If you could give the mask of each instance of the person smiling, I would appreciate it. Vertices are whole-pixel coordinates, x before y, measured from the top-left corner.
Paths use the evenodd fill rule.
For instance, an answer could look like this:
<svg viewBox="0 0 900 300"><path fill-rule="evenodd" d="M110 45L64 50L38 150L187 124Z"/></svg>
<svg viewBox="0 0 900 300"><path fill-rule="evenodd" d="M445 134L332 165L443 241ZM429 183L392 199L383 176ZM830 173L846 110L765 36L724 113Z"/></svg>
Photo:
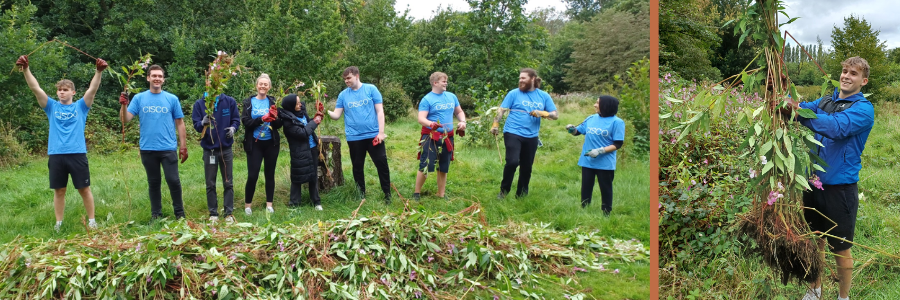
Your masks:
<svg viewBox="0 0 900 300"><path fill-rule="evenodd" d="M159 169L162 167L172 200L175 217L180 219L185 217L182 196L182 190L178 170L178 160L184 163L188 157L186 142L186 130L183 120L184 116L179 99L174 95L162 90L162 86L165 81L164 69L158 65L153 65L148 68L147 80L150 86L149 90L136 94L130 103L125 93L121 93L119 101L123 105L120 111L120 117L123 122L130 122L135 116L139 116L140 132L140 139L139 143L141 159L147 176L150 202L151 202L151 220L161 218L161 186L162 176Z"/></svg>
<svg viewBox="0 0 900 300"><path fill-rule="evenodd" d="M613 182L616 165L616 151L623 146L625 135L625 122L616 116L620 100L611 96L605 95L598 98L594 106L597 113L586 118L578 127L570 124L566 126L568 132L574 136L585 135L582 154L577 164L582 167L581 205L583 209L592 202L592 194L595 177L600 188L602 201L601 208L605 215L609 215L612 209L613 191Z"/></svg>
<svg viewBox="0 0 900 300"><path fill-rule="evenodd" d="M811 150L825 161L824 172L818 171L814 172L822 183L822 189L814 188L810 191L804 191L803 198L804 206L816 209L804 209L805 218L813 231L828 232L832 235L840 238L827 237L827 244L835 256L839 286L839 300L848 299L852 278L853 261L850 249L853 241L859 202L857 184L861 167L861 155L874 124L874 107L860 91L868 82L869 66L865 59L858 57L851 57L842 62L842 72L840 76L840 88L812 102L799 103L788 99L788 106L780 112L786 115L792 114L791 110L810 109L816 114L816 118L805 118L797 115L797 120L815 133L815 138L823 145ZM821 275L816 282L812 283L803 299L821 299ZM820 243L819 246L824 260L825 243Z"/></svg>
<svg viewBox="0 0 900 300"><path fill-rule="evenodd" d="M263 171L265 177L266 211L270 213L274 212L275 169L280 147L280 136L277 130L282 127L283 122L278 116L277 108L275 106L276 99L272 96L267 94L271 87L271 80L268 74L262 73L256 80L257 93L246 98L243 102L243 110L241 114L241 122L245 129L244 142L243 146L247 155L248 177L245 187L245 215L252 215L251 206L260 172L264 162L265 166Z"/></svg>
<svg viewBox="0 0 900 300"><path fill-rule="evenodd" d="M21 56L15 64L22 68L27 84L37 99L39 106L43 109L49 120L48 153L49 182L50 188L54 190L54 209L56 218L55 231L59 231L63 222L65 203L65 195L70 175L74 186L82 197L88 219L88 225L91 229L97 227L94 214L94 201L90 186L90 173L86 154L85 131L86 119L100 85L102 72L109 66L103 59L96 59L96 70L88 88L81 99L73 103L73 98L76 93L73 81L65 79L61 80L56 84L58 100L50 98L42 89L30 70L27 56Z"/></svg>

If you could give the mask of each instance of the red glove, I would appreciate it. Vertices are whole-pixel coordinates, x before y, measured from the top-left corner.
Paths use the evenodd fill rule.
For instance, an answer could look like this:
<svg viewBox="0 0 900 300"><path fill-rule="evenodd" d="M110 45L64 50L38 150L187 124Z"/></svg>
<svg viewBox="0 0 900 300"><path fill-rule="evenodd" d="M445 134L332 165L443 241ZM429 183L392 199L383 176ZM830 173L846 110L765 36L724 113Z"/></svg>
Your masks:
<svg viewBox="0 0 900 300"><path fill-rule="evenodd" d="M377 137L373 139L372 144L373 146L377 146L380 142L378 138Z"/></svg>
<svg viewBox="0 0 900 300"><path fill-rule="evenodd" d="M313 119L313 123L314 122L318 125L319 123L320 125L322 121L322 119L323 121L322 116L317 114Z"/></svg>
<svg viewBox="0 0 900 300"><path fill-rule="evenodd" d="M105 60L101 59L98 58L96 61L96 70L100 72L104 71L108 66L108 64Z"/></svg>
<svg viewBox="0 0 900 300"><path fill-rule="evenodd" d="M317 101L316 107L317 113L315 114L323 114L325 109L323 103Z"/></svg>
<svg viewBox="0 0 900 300"><path fill-rule="evenodd" d="M28 67L28 60L27 55L23 55L19 57L15 64L23 69L29 68Z"/></svg>
<svg viewBox="0 0 900 300"><path fill-rule="evenodd" d="M429 126L428 127L433 131L438 130L436 129L440 128L440 126L439 124L435 122L431 122Z"/></svg>
<svg viewBox="0 0 900 300"><path fill-rule="evenodd" d="M188 158L188 151L186 147L182 147L179 151L179 157L181 160L182 165Z"/></svg>
<svg viewBox="0 0 900 300"><path fill-rule="evenodd" d="M122 92L121 94L120 92L119 103L122 105L128 105L129 100L125 92Z"/></svg>
<svg viewBox="0 0 900 300"><path fill-rule="evenodd" d="M463 137L464 137L465 133L465 130L461 129L462 128L457 128L456 133L458 136Z"/></svg>
<svg viewBox="0 0 900 300"><path fill-rule="evenodd" d="M277 109L274 104L273 106L272 104L268 113L261 118L265 122L271 122L276 120L278 115Z"/></svg>

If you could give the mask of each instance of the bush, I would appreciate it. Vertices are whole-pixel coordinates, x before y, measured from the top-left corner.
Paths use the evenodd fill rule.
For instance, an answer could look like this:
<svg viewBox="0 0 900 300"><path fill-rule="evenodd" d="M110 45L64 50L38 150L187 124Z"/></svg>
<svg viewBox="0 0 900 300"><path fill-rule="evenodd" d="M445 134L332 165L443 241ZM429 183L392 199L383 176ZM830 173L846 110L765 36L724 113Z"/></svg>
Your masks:
<svg viewBox="0 0 900 300"><path fill-rule="evenodd" d="M638 156L643 156L649 154L649 124L650 120L649 107L650 98L649 85L649 59L645 58L636 62L632 63L632 67L627 70L624 75L615 75L615 79L620 88L619 94L620 102L620 110L618 115L622 118L628 120L634 128L631 138L632 145L628 150Z"/></svg>
<svg viewBox="0 0 900 300"><path fill-rule="evenodd" d="M378 86L378 87L383 99L383 105L386 122L391 122L408 116L411 110L413 110L413 102L399 83L391 82L387 82Z"/></svg>
<svg viewBox="0 0 900 300"><path fill-rule="evenodd" d="M24 146L20 143L13 133L13 127L10 123L0 124L0 168L6 168L20 164L28 159L28 156Z"/></svg>
<svg viewBox="0 0 900 300"><path fill-rule="evenodd" d="M470 87L466 93L471 100L474 106L474 115L467 115L468 119L466 131L466 144L476 147L495 147L496 139L490 132L491 126L496 116L496 108L499 107L508 91L496 88L489 83L480 87ZM505 117L500 122L501 132L505 121Z"/></svg>

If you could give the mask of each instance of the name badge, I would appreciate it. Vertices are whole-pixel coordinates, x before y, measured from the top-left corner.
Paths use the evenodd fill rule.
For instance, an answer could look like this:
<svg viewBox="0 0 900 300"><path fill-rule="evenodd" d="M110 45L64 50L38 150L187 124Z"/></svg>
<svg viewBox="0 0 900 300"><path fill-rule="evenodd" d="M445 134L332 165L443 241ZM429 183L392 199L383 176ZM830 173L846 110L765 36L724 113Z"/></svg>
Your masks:
<svg viewBox="0 0 900 300"><path fill-rule="evenodd" d="M215 160L215 156L213 155L212 154L209 158L209 164L216 164Z"/></svg>

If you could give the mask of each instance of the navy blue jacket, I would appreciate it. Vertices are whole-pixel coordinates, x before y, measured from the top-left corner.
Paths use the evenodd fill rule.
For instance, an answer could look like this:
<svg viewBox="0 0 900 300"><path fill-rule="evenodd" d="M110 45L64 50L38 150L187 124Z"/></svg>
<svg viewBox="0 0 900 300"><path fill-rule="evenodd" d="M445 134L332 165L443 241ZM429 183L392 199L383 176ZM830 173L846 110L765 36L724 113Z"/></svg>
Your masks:
<svg viewBox="0 0 900 300"><path fill-rule="evenodd" d="M224 148L233 146L234 138L226 138L225 128L230 127L235 127L235 135L240 126L240 112L237 106L235 99L229 96L223 94L217 97L218 101L216 105L211 123L203 139L201 139L201 147L205 149L217 149L220 145ZM205 97L202 97L194 103L192 110L192 115L193 125L197 132L202 132L204 126L201 123L204 116L206 116L206 108Z"/></svg>
<svg viewBox="0 0 900 300"><path fill-rule="evenodd" d="M853 184L859 181L859 172L861 168L861 155L868 137L873 127L875 117L873 104L866 99L861 92L850 96L845 99L839 99L837 88L833 95L833 101L824 101L820 98L815 101L800 103L800 107L813 110L817 114L817 119L798 118L801 124L809 128L816 134L815 138L825 146L811 151L815 153L827 163L826 172L816 172L822 183L826 185Z"/></svg>

